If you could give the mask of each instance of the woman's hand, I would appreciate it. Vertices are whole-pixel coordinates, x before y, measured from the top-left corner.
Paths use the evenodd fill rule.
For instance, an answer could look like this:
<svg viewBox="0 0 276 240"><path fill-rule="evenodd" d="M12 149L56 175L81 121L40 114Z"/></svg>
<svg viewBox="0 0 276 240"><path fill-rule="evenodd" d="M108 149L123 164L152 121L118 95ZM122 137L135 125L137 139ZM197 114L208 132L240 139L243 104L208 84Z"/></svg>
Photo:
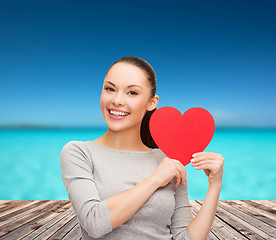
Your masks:
<svg viewBox="0 0 276 240"><path fill-rule="evenodd" d="M196 168L195 167L196 170L203 169L205 173L208 178L209 184L221 184L222 182L223 171L224 159L222 155L223 154L218 153L208 152L199 152L192 155L193 159L191 161L191 166L195 166Z"/></svg>
<svg viewBox="0 0 276 240"><path fill-rule="evenodd" d="M185 168L183 164L178 160L167 158L163 158L163 159L152 175L153 178L157 179L157 180L159 187L163 187L167 185L174 177L176 177L175 188L180 184L180 182L184 185L186 182L186 177L187 173Z"/></svg>

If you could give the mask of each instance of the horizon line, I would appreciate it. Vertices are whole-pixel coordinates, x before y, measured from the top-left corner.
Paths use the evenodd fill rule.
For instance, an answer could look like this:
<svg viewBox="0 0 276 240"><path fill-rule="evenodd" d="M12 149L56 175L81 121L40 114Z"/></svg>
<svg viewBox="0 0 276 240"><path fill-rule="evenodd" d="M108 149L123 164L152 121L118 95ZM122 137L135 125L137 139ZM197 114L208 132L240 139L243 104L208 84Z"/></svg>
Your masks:
<svg viewBox="0 0 276 240"><path fill-rule="evenodd" d="M93 129L97 128L98 129L103 129L108 127L105 125L70 125L44 124L0 124L0 129ZM222 128L252 128L257 129L255 128L268 129L276 129L276 125L245 125L239 124L241 125L217 125L214 127L219 129Z"/></svg>

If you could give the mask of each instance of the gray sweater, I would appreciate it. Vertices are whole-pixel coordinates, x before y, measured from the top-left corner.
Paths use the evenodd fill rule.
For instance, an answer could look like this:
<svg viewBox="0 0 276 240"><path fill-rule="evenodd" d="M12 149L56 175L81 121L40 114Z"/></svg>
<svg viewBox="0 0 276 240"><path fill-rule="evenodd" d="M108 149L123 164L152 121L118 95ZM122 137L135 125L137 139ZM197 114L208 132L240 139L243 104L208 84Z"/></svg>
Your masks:
<svg viewBox="0 0 276 240"><path fill-rule="evenodd" d="M112 230L112 224L109 206L106 199L117 194L130 189L153 173L164 157L167 157L160 149L156 148L151 151L139 152L118 150L109 148L92 141L71 141L65 144L61 152L60 159L62 178L64 184L73 208L80 225L83 240L103 239L107 240L111 239L116 240L152 240L187 239L191 240L188 230L188 226L192 218L192 207L189 202L188 197L187 185L180 184L176 189L174 188L175 178L164 187L159 187L134 215L123 224Z"/></svg>

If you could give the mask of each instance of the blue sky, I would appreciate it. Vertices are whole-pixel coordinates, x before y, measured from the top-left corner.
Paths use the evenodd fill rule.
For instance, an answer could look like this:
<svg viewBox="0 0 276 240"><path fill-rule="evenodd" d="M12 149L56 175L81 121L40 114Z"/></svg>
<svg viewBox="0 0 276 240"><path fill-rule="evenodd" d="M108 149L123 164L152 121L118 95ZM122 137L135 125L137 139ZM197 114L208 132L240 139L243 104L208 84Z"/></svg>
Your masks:
<svg viewBox="0 0 276 240"><path fill-rule="evenodd" d="M0 109L1 113L0 124L41 124L67 126L106 126L100 110L100 97L103 80L107 70L112 63L123 56L138 56L149 62L157 73L157 93L160 98L158 108L165 106L176 107L181 113L192 107L203 107L213 115L217 126L276 126L276 7L275 1L135 1L1 1L0 6Z"/></svg>

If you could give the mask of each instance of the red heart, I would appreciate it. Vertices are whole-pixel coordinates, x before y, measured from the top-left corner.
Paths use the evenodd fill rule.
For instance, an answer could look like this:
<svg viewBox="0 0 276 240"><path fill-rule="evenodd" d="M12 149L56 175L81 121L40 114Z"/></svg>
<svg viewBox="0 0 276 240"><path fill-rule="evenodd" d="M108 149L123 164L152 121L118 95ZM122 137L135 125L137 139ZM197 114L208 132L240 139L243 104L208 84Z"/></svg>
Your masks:
<svg viewBox="0 0 276 240"><path fill-rule="evenodd" d="M151 116L149 124L150 133L157 146L162 150L164 154L170 158L178 160L185 166L189 163L192 158L192 154L203 151L209 144L213 136L215 129L215 123L211 114L206 110L202 108L197 108L197 107L188 109L183 115L175 108L171 107L163 107L156 110Z"/></svg>

